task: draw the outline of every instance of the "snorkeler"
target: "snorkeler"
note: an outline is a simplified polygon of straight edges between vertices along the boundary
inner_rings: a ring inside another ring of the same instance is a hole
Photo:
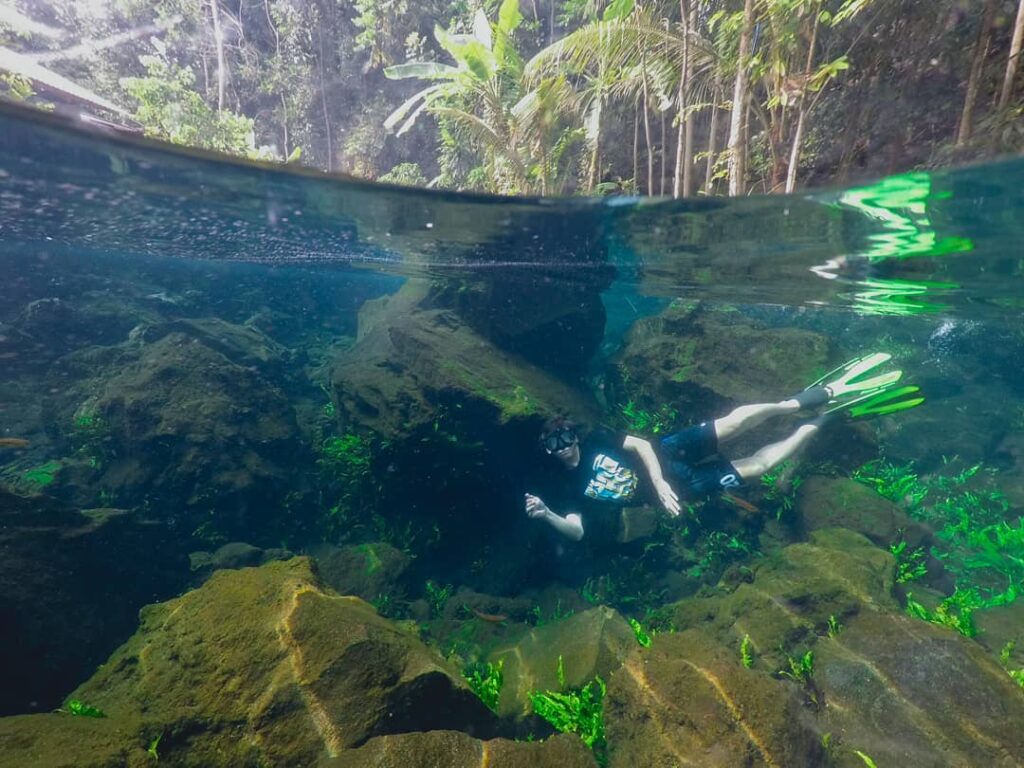
[[[614,504],[622,507],[639,501],[641,480],[637,464],[642,468],[659,502],[669,515],[676,516],[682,511],[676,488],[684,488],[691,499],[735,488],[766,473],[797,452],[830,419],[841,414],[851,419],[904,411],[923,403],[916,386],[895,387],[903,372],[895,370],[865,378],[868,373],[892,359],[888,353],[875,353],[854,359],[822,377],[795,396],[779,402],[739,406],[724,417],[684,429],[660,440],[656,445],[638,436],[597,430],[582,438],[575,424],[563,418],[550,419],[544,426],[540,440],[542,449],[562,465],[556,490],[547,498],[565,514],[557,514],[539,495],[525,494],[526,515],[546,522],[562,535],[578,541],[585,535],[580,511],[584,505]],[[800,425],[787,438],[763,447],[748,457],[731,461],[719,455],[720,444],[774,417],[820,406],[831,406],[816,418]]]

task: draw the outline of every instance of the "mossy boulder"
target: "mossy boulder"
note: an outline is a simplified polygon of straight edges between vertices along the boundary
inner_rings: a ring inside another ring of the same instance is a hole
[[[591,768],[597,765],[592,754],[575,735],[556,735],[542,742],[523,742],[500,739],[481,741],[461,732],[449,731],[434,731],[427,733],[414,733],[377,737],[367,742],[364,746],[347,752],[339,757],[326,759],[319,764],[319,768],[477,768],[487,766],[506,768]]]
[[[107,730],[116,723],[118,730],[104,738],[117,742],[124,753],[138,754],[160,734],[160,764],[201,766],[313,765],[322,757],[338,756],[378,736],[424,730],[457,730],[486,739],[495,735],[495,719],[454,670],[413,635],[377,615],[373,608],[358,598],[340,596],[321,587],[306,557],[251,568],[216,572],[204,586],[168,602],[147,607],[141,614],[141,628],[85,683],[69,695],[102,710],[108,716],[99,727]],[[0,750],[18,765],[29,765],[33,755],[49,755],[54,749],[75,750],[61,739],[49,740],[46,729],[56,727],[55,715],[41,715],[49,724],[31,718],[0,722]],[[91,765],[87,742],[75,765]]]
[[[409,283],[393,296],[367,302],[360,312],[358,339],[355,345],[339,354],[332,367],[333,396],[342,421],[351,428],[368,429],[387,438],[405,437],[417,428],[434,422],[443,415],[449,418],[455,405],[464,411],[463,415],[479,427],[485,425],[500,426],[512,420],[531,419],[538,421],[555,412],[569,413],[587,422],[594,417],[594,404],[567,384],[516,355],[503,351],[466,324],[452,309],[430,309],[426,287]]]
[[[693,765],[705,768],[732,768],[736,766],[803,766],[822,765],[823,750],[798,693],[765,676],[744,668],[737,655],[698,629],[656,637],[650,649],[637,652],[610,678],[605,718],[612,767]]]
[[[829,340],[823,335],[794,328],[767,328],[737,312],[707,309],[695,304],[675,302],[659,315],[639,320],[630,331],[622,348],[610,364],[608,382],[612,399],[623,404],[630,400],[642,409],[656,410],[664,405],[675,409],[684,423],[718,415],[717,410],[742,403],[772,402],[799,391],[825,370],[829,355]]]
[[[215,527],[225,535],[250,533],[252,512],[265,509],[270,499],[283,498],[287,486],[294,487],[296,463],[302,460],[302,440],[289,400],[284,392],[253,367],[235,362],[194,336],[174,331],[136,350],[122,349],[121,357],[89,386],[89,393],[70,419],[70,440],[78,440],[79,423],[86,423],[88,447],[93,459],[81,479],[90,487],[102,487],[116,499],[138,503],[159,499],[159,509],[184,513],[190,531],[215,513]]]
[[[600,606],[533,629],[512,646],[496,648],[489,656],[490,662],[503,664],[504,683],[498,706],[499,715],[522,716],[530,711],[530,692],[563,689],[558,674],[560,663],[564,674],[565,687],[581,687],[598,675],[606,679],[624,660],[637,643],[632,629],[622,616],[611,608]]]
[[[1024,737],[1015,724],[1024,716],[1024,696],[992,655],[980,645],[949,630],[903,615],[893,595],[895,562],[890,554],[855,532],[839,529],[813,531],[810,542],[792,545],[754,567],[754,580],[721,592],[676,603],[673,620],[683,632],[656,636],[650,649],[639,649],[609,681],[606,719],[612,766],[673,764],[715,766],[863,765],[858,750],[881,766],[1018,765],[1024,761]],[[809,669],[801,677],[793,667],[809,652]]]
[[[861,533],[879,547],[887,548],[902,536],[911,548],[932,545],[932,532],[925,526],[911,518],[898,506],[884,498],[868,486],[850,479],[816,476],[807,479],[801,486],[797,494],[796,507],[802,528],[807,532],[825,528],[841,527]]]

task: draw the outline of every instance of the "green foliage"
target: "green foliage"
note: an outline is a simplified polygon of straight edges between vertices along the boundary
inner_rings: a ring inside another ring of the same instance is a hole
[[[424,175],[420,167],[417,163],[402,163],[395,166],[388,172],[378,177],[377,181],[384,183],[388,183],[416,187],[426,187],[429,181]]]
[[[563,657],[560,653],[558,660],[556,674],[560,690],[565,690],[567,683]]]
[[[633,630],[634,634],[639,645],[645,648],[651,647],[651,637],[644,629],[640,622],[635,619],[631,618],[628,621]]]
[[[749,634],[746,634],[741,642],[740,653],[741,662],[745,668],[749,669],[752,668],[753,664],[752,642]]]
[[[366,439],[354,433],[347,433],[341,437],[333,436],[325,439],[321,447],[321,457],[319,461],[322,467],[332,472],[347,473],[353,472],[361,474],[369,470],[371,459],[370,444]]]
[[[62,710],[73,716],[96,718],[104,718],[108,716],[99,709],[76,699],[71,699],[66,704],[66,710]]]
[[[911,515],[936,529],[940,544],[932,549],[932,553],[956,579],[955,591],[932,611],[908,599],[907,610],[910,614],[970,636],[976,632],[972,617],[974,611],[1013,602],[1024,587],[1024,524],[1018,519],[1015,525],[1008,522],[1009,504],[1001,490],[993,485],[994,473],[977,463],[953,472],[954,458],[945,461],[948,470],[925,479],[917,476],[911,465],[897,466],[880,459],[865,465],[853,476],[902,506]],[[924,551],[909,552],[898,542],[891,547],[898,560],[897,579],[906,582],[926,575]]]
[[[37,492],[53,484],[57,473],[61,470],[62,464],[58,461],[52,460],[40,465],[29,469],[24,472],[22,476],[25,483]]]
[[[556,729],[561,732],[577,734],[586,745],[593,750],[601,765],[606,759],[606,744],[603,720],[603,702],[606,691],[606,685],[600,677],[596,677],[583,688],[562,693],[550,691],[529,693],[529,697],[534,712],[547,721]]]
[[[808,685],[813,674],[813,650],[808,650],[803,656],[798,659],[787,654],[788,670],[780,670],[778,674],[783,677],[787,677],[802,685]]]
[[[133,117],[144,126],[147,134],[177,144],[203,148],[258,159],[271,159],[272,155],[265,149],[258,149],[255,144],[254,125],[252,118],[225,110],[219,111],[209,106],[200,94],[194,90],[195,76],[191,68],[175,65],[162,53],[140,57],[140,61],[146,69],[147,77],[128,77],[121,80],[121,86],[138,104]]]
[[[868,768],[877,768],[876,764],[868,755],[863,752],[859,750],[853,749],[853,753],[860,757],[861,759]]]
[[[159,759],[158,747],[163,735],[162,733],[161,733],[151,741],[146,751],[146,753],[156,761],[160,760]]]
[[[835,615],[830,615],[827,624],[827,635],[830,639],[835,637],[842,631],[842,626]]]
[[[74,414],[69,439],[77,453],[85,457],[94,469],[100,468],[106,460],[110,449],[111,434],[108,426],[104,420],[94,411],[88,408],[82,407]]]
[[[795,464],[790,460],[786,460],[768,472],[762,475],[760,479],[761,484],[766,488],[765,499],[776,504],[776,520],[780,519],[794,509],[797,493],[803,482],[803,477],[794,471]]]
[[[973,637],[978,633],[973,618],[974,611],[980,608],[988,607],[975,590],[962,590],[957,588],[954,593],[939,603],[933,612],[914,599],[912,593],[907,593],[906,604],[906,612],[910,615],[925,621],[953,629],[966,637]]]
[[[890,546],[890,551],[896,559],[896,582],[900,584],[908,583],[922,578],[927,574],[926,555],[924,548],[920,547],[910,550],[900,531],[900,538]]]
[[[442,615],[446,604],[453,594],[453,589],[452,585],[440,585],[429,579],[425,584],[425,593],[433,616],[438,616]]]
[[[678,418],[678,412],[673,408],[663,405],[653,412],[642,409],[631,400],[621,407],[621,415],[627,431],[643,434],[651,434],[656,435],[668,432],[674,425]]]
[[[489,709],[496,713],[503,683],[503,659],[496,664],[488,663],[471,665],[464,671],[463,675],[470,687]]]

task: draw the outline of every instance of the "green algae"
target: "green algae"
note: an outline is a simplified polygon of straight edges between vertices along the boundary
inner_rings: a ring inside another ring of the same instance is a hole
[[[61,461],[52,460],[43,464],[25,471],[22,476],[26,484],[36,491],[41,490],[51,485],[55,482],[56,475],[62,467]]]

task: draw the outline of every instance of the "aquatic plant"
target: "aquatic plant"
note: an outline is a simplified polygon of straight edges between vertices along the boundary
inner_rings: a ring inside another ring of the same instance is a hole
[[[498,704],[503,683],[503,660],[499,660],[496,665],[490,662],[473,664],[463,671],[463,675],[472,690],[490,710],[497,712]]]
[[[90,466],[95,469],[100,468],[106,460],[111,436],[109,426],[92,408],[80,407],[72,419],[71,429],[68,437],[76,453],[86,458]]]
[[[791,460],[786,460],[773,469],[761,476],[760,481],[762,486],[766,489],[764,499],[776,505],[776,519],[779,520],[794,509],[797,492],[803,482],[803,477],[793,470],[794,464]],[[783,478],[787,478],[786,483],[781,482]]]
[[[859,750],[853,749],[853,753],[860,757],[861,759],[868,768],[877,768],[876,764],[868,755],[863,752]]]
[[[62,710],[73,716],[96,718],[104,718],[108,716],[101,710],[76,699],[71,699],[66,704],[66,710]]]
[[[651,643],[651,637],[644,629],[640,622],[635,619],[631,618],[628,621],[633,630],[636,639],[639,645],[645,648],[650,647]]]
[[[752,668],[753,663],[752,642],[749,634],[746,634],[741,642],[740,653],[741,662],[745,668],[749,669]]]
[[[452,585],[439,585],[429,579],[425,584],[425,593],[433,616],[439,616],[443,613],[444,607],[453,594],[453,589]]]
[[[958,587],[952,595],[946,598],[932,611],[914,599],[912,593],[908,593],[906,599],[906,612],[910,615],[928,622],[953,629],[966,637],[973,637],[978,633],[973,618],[973,612],[979,608],[986,607],[975,590],[962,590]]]
[[[972,617],[973,611],[1011,603],[1024,588],[1024,523],[1011,524],[1007,519],[1009,503],[1002,491],[991,483],[994,473],[979,463],[922,479],[913,470],[912,465],[899,466],[878,459],[859,469],[853,476],[898,503],[912,516],[936,528],[939,543],[931,552],[955,578],[955,591],[931,612],[916,601],[908,600],[907,611],[910,615],[953,629],[969,637],[976,632]],[[926,575],[924,551],[909,552],[897,542],[892,549],[898,560],[897,580],[905,583]],[[943,459],[945,466],[950,469],[956,461],[955,457]]]
[[[901,530],[897,541],[891,544],[889,548],[896,560],[896,582],[902,584],[911,582],[921,578],[927,574],[926,555],[923,547],[917,547],[913,549],[908,549],[908,544],[902,535]]]
[[[349,432],[341,436],[332,436],[325,439],[321,445],[320,451],[321,457],[318,463],[325,468],[332,471],[351,471],[364,472],[369,469],[371,459],[369,441],[354,433]]]
[[[606,745],[603,717],[603,702],[606,692],[606,684],[598,676],[581,688],[565,692],[539,691],[531,692],[529,696],[534,713],[546,720],[558,731],[577,734],[587,747],[592,749],[600,765],[604,765],[606,760]]]
[[[787,654],[788,670],[781,670],[777,673],[781,676],[787,677],[802,685],[808,685],[813,674],[813,662],[814,658],[812,650],[808,650],[803,656],[798,659]]]
[[[38,491],[43,489],[54,483],[56,475],[62,467],[61,462],[52,460],[43,464],[25,471],[22,475],[24,482],[30,486],[33,490]]]
[[[648,411],[639,407],[634,401],[630,400],[625,405],[621,406],[620,413],[627,431],[643,434],[651,434],[656,435],[668,432],[678,419],[678,410],[662,404],[656,411]]]
[[[163,732],[151,741],[146,751],[147,755],[148,755],[157,761],[159,760],[158,747],[163,735]]]
[[[837,619],[835,615],[830,615],[827,624],[827,635],[830,639],[836,637],[842,629],[842,625]]]
[[[564,660],[563,655],[559,654],[556,672],[557,679],[559,684],[560,690],[564,690],[566,688],[567,682],[564,664]]]

